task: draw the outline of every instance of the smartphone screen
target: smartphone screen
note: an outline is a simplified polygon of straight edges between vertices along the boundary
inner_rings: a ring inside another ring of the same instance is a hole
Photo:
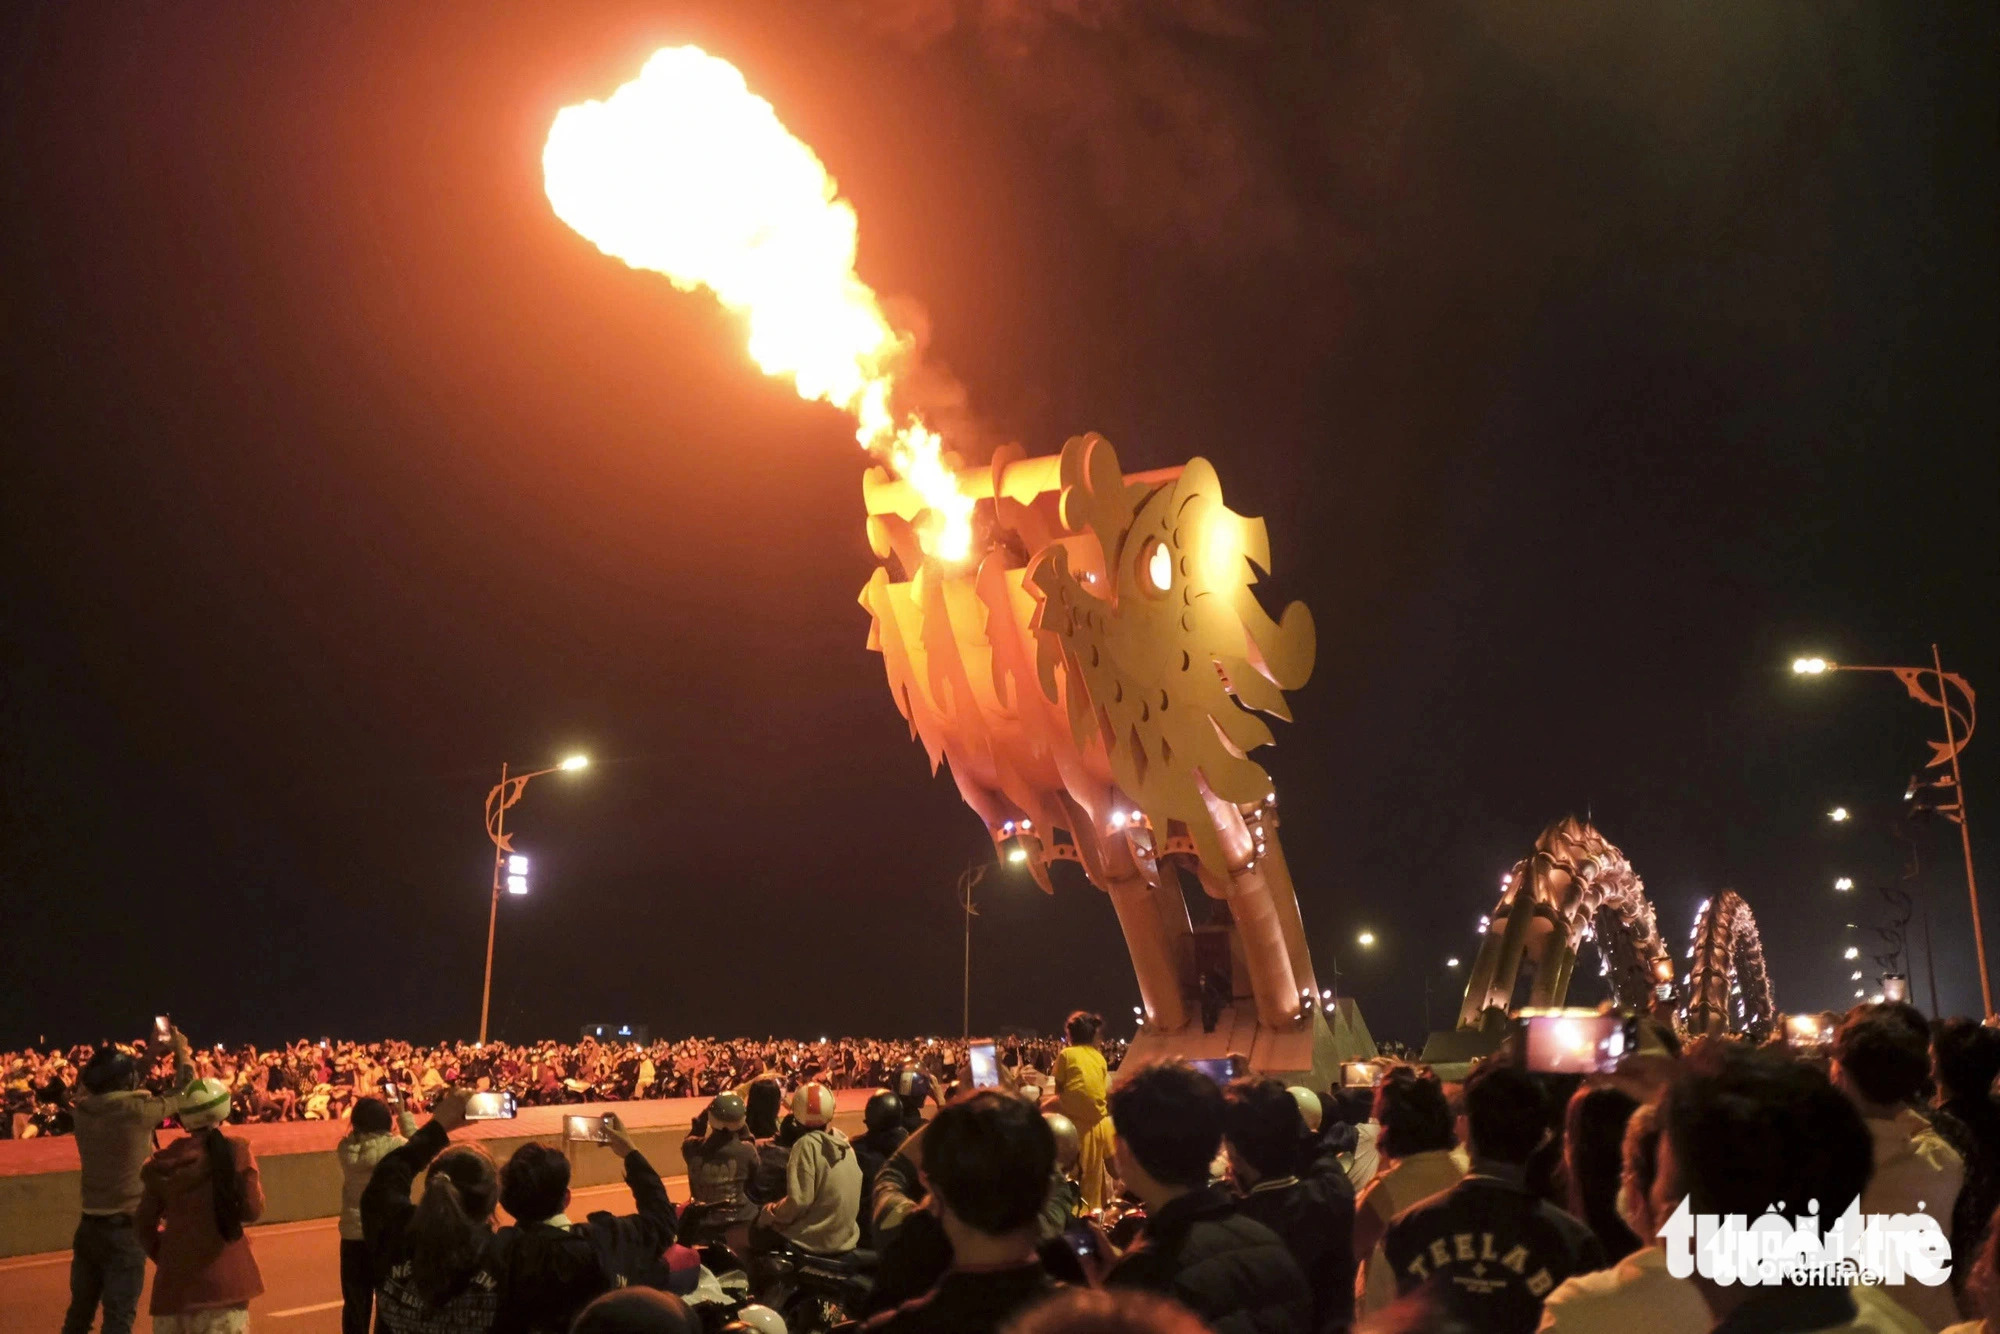
[[[1228,1057],[1190,1060],[1188,1063],[1192,1068],[1205,1075],[1219,1085],[1226,1086],[1232,1078],[1232,1064]]]
[[[1355,1088],[1371,1088],[1380,1084],[1383,1074],[1384,1067],[1372,1062],[1347,1062],[1342,1064],[1342,1087]]]
[[[383,1081],[380,1086],[383,1097],[393,1108],[401,1105],[402,1097],[399,1088],[395,1083],[388,1081]]]
[[[1527,1067],[1532,1071],[1551,1073],[1607,1073],[1615,1070],[1622,1059],[1636,1048],[1636,1021],[1616,1014],[1544,1014],[1525,1018]]]
[[[1795,1048],[1817,1049],[1829,1043],[1833,1033],[1819,1023],[1818,1016],[1811,1014],[1793,1014],[1785,1017],[1785,1030],[1788,1043]]]
[[[154,1039],[161,1044],[170,1043],[172,1039],[172,1026],[170,1016],[166,1014],[155,1015],[154,1024]]]
[[[515,1097],[511,1092],[487,1091],[472,1094],[467,1102],[465,1115],[467,1121],[479,1121],[512,1119],[516,1117],[518,1110]]]
[[[999,1078],[995,1044],[990,1041],[971,1043],[968,1048],[972,1088],[989,1088],[998,1086]]]
[[[604,1116],[566,1115],[564,1119],[564,1135],[566,1139],[579,1142],[609,1143],[608,1128],[609,1113]]]
[[[1885,1002],[1905,1002],[1908,998],[1908,987],[1907,978],[1899,975],[1889,974],[1882,977],[1882,994]]]

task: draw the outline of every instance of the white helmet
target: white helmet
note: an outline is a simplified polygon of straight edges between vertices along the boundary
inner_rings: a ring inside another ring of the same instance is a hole
[[[212,1078],[195,1080],[181,1096],[180,1119],[184,1128],[191,1132],[206,1129],[225,1122],[231,1113],[231,1096],[228,1087],[219,1080]]]
[[[1323,1117],[1322,1103],[1318,1095],[1311,1090],[1302,1086],[1290,1086],[1287,1090],[1297,1104],[1308,1130],[1317,1133],[1321,1128]]]
[[[832,1120],[836,1110],[836,1098],[834,1092],[822,1083],[812,1082],[803,1086],[794,1094],[791,1104],[792,1114],[799,1124],[808,1128],[824,1127]]]
[[[736,1321],[760,1334],[788,1334],[787,1326],[780,1313],[767,1306],[753,1303],[742,1308],[737,1314]]]
[[[1051,1132],[1056,1144],[1057,1167],[1066,1173],[1075,1167],[1080,1156],[1081,1145],[1079,1132],[1072,1120],[1059,1111],[1043,1112],[1043,1118]]]

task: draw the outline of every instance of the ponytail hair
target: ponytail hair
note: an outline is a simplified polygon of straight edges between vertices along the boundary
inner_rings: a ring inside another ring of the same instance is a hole
[[[217,1125],[199,1132],[209,1171],[214,1219],[218,1233],[225,1242],[233,1242],[243,1237],[244,1188],[234,1144]]]
[[[412,1280],[422,1297],[433,1305],[441,1304],[476,1267],[491,1232],[491,1217],[498,1193],[498,1175],[491,1157],[477,1145],[460,1145],[448,1149],[431,1163],[424,1193],[408,1229],[412,1253]]]

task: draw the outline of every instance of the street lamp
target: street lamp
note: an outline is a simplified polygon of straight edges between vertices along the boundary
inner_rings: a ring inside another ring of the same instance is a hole
[[[1938,645],[1933,644],[1933,662],[1930,668],[1839,664],[1819,657],[1802,657],[1792,663],[1794,674],[1813,676],[1842,671],[1885,673],[1896,676],[1912,699],[1941,711],[1946,740],[1928,742],[1934,753],[1926,768],[1950,765],[1949,779],[1941,778],[1931,786],[1949,787],[1956,800],[1934,808],[1959,825],[1975,945],[1985,1014],[1991,1016],[1995,1012],[1984,944],[1959,756],[1976,726],[1975,694],[1963,676],[1943,671]],[[1957,689],[1963,705],[1952,702],[1951,688]],[[1936,684],[1935,695],[1925,684],[1926,677]],[[1905,793],[1906,800],[1914,796],[1915,782]],[[1833,818],[1844,819],[1844,814],[1837,808]]]
[[[1837,891],[1851,891],[1854,886],[1854,882],[1850,877],[1842,876],[1835,880],[1834,887]]]
[[[1847,960],[1851,961],[1858,958],[1859,952],[1857,947],[1850,946],[1845,949],[1843,957]]]
[[[1364,948],[1374,947],[1377,939],[1372,931],[1364,930],[1357,935],[1357,943]]]
[[[483,1045],[487,1039],[497,910],[504,877],[507,892],[515,897],[528,894],[529,858],[513,851],[509,835],[504,830],[504,812],[519,801],[527,783],[534,778],[557,772],[576,772],[588,766],[588,757],[578,754],[566,758],[557,765],[523,774],[509,775],[509,766],[503,763],[500,783],[490,790],[485,803],[485,828],[495,850],[479,1033],[479,1042]]]
[[[1431,997],[1434,975],[1428,969],[1424,975],[1424,1030],[1427,1036],[1430,1032],[1431,1014]],[[1461,966],[1461,960],[1456,956],[1450,956],[1445,960],[1444,971],[1455,974]]]
[[[996,863],[983,862],[970,863],[959,877],[957,888],[958,897],[964,912],[964,970],[962,1028],[962,1037],[969,1038],[971,932],[972,918],[978,914],[973,898],[973,891]],[[1026,850],[1017,844],[1007,854],[1008,863],[1018,865],[1028,860]]]
[[[1828,818],[1835,823],[1844,823],[1851,818],[1850,812],[1843,806],[1836,806],[1828,812]]]

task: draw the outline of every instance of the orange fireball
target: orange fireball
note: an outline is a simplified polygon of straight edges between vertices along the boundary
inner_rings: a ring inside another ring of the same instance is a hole
[[[558,217],[609,255],[666,276],[681,290],[706,288],[747,322],[749,354],[767,374],[789,377],[802,397],[832,404],[856,418],[856,440],[917,489],[931,512],[922,534],[928,554],[958,562],[971,555],[973,499],[961,491],[940,437],[917,415],[894,410],[896,373],[909,354],[909,338],[887,322],[874,291],[855,274],[857,216],[812,150],[788,131],[768,102],[751,92],[738,69],[692,46],[662,49],[609,98],[564,108],[555,119],[543,153],[546,192]]]

